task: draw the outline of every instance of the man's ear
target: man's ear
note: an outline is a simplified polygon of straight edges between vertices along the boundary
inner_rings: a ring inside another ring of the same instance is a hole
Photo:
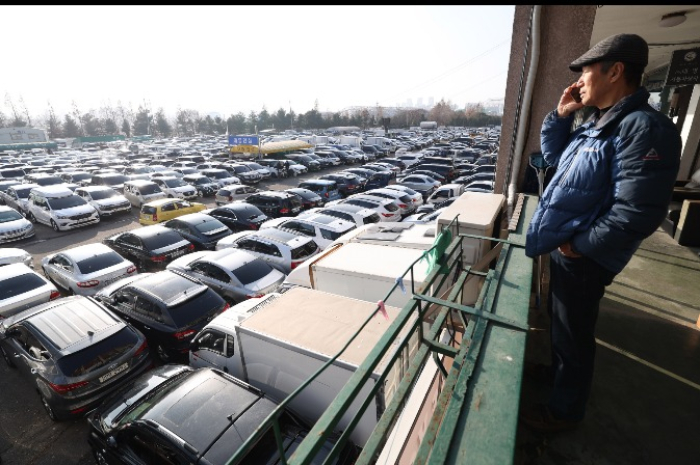
[[[623,74],[624,70],[624,63],[620,62],[615,62],[611,68],[610,67],[609,76],[610,82],[616,82],[622,79]]]

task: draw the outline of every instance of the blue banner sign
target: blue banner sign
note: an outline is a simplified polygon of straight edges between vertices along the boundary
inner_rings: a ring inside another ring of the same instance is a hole
[[[258,140],[258,136],[243,136],[229,135],[228,140],[228,145],[258,145],[259,141]]]

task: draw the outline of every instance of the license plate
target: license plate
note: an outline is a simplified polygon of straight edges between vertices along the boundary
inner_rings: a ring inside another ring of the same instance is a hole
[[[174,258],[176,257],[179,257],[183,255],[184,255],[184,251],[180,250],[181,251],[176,251],[169,255]]]
[[[125,363],[120,366],[104,375],[99,378],[99,381],[102,383],[112,378],[120,373],[128,369],[128,363]]]

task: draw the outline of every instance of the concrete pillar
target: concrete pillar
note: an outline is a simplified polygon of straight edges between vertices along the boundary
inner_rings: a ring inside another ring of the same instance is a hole
[[[700,145],[700,84],[694,85],[681,131],[681,137],[683,142],[683,146],[679,171],[677,180],[688,180],[693,173],[693,169],[697,169],[695,165],[697,162],[696,156]]]

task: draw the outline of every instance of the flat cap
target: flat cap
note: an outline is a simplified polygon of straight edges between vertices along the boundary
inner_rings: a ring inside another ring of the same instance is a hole
[[[648,64],[648,58],[649,50],[647,42],[640,35],[623,33],[611,36],[601,41],[594,46],[580,57],[572,62],[568,67],[573,71],[578,72],[582,71],[583,66],[602,61],[610,61],[627,63],[640,65],[644,67]]]

